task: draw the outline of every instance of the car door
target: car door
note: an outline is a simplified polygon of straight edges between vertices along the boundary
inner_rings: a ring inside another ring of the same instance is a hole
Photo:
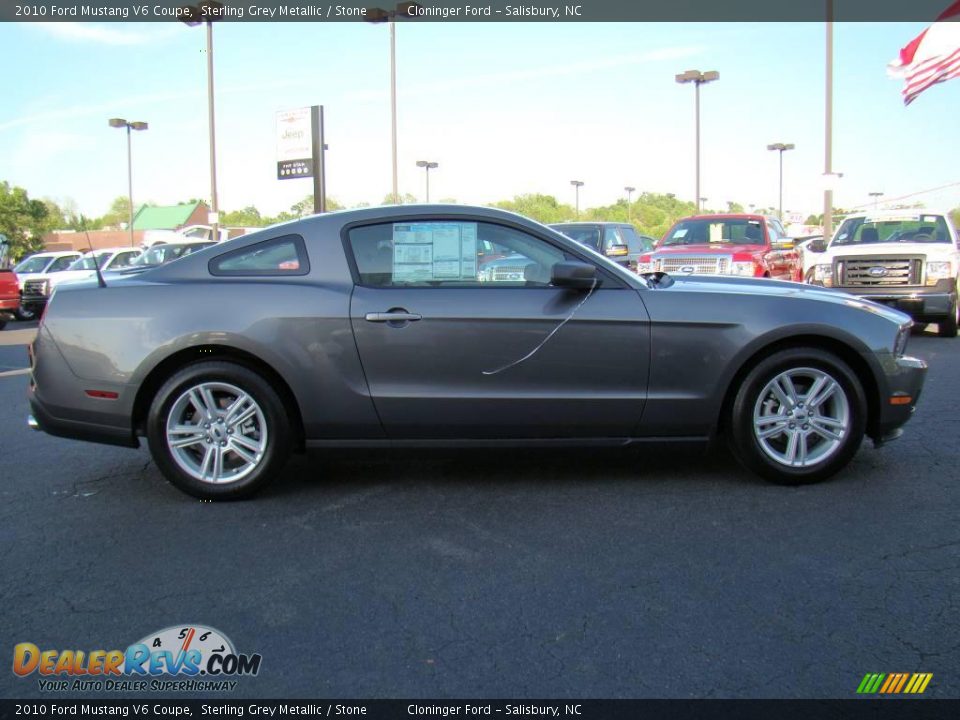
[[[387,434],[394,439],[628,437],[643,411],[649,363],[649,322],[639,292],[601,268],[597,288],[582,291],[552,287],[549,282],[552,265],[566,259],[580,259],[576,254],[522,228],[462,218],[410,220],[356,226],[348,229],[346,246],[356,274],[351,303],[352,326],[370,392]],[[477,248],[489,242],[512,252],[495,267],[477,268]],[[502,263],[510,263],[511,272],[502,272]]]

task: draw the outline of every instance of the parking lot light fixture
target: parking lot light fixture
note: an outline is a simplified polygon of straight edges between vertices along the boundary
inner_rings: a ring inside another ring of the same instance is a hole
[[[632,222],[631,217],[631,197],[636,188],[631,186],[627,186],[623,189],[627,192],[627,207],[628,223]]]
[[[874,201],[874,206],[875,210],[878,206],[880,196],[881,197],[885,194],[879,191],[875,191],[867,193]]]
[[[584,185],[584,181],[573,180],[569,183],[575,187],[575,206],[576,218],[579,218],[579,189]]]
[[[126,128],[127,141],[128,169],[128,193],[129,213],[128,228],[131,247],[135,245],[134,238],[133,218],[134,214],[133,205],[132,180],[132,153],[131,130],[140,131],[148,130],[148,122],[138,121],[129,122],[125,119],[121,118],[112,118],[108,120],[108,125],[113,128]]]
[[[702,72],[698,70],[688,70],[675,76],[676,82],[680,84],[694,83],[695,89],[695,199],[700,198],[700,86],[719,79],[719,71],[710,71]]]
[[[398,180],[398,149],[396,73],[396,19],[401,18],[412,19],[416,18],[416,11],[423,6],[413,2],[401,2],[396,5],[394,10],[388,10],[381,8],[367,8],[364,16],[366,21],[372,23],[388,22],[390,35],[390,81],[391,115],[392,201],[395,204],[399,203]]]
[[[779,191],[778,214],[780,221],[783,222],[783,200],[782,196],[783,184],[783,152],[794,149],[795,145],[791,143],[773,143],[766,146],[769,151],[779,151]]]
[[[221,12],[223,5],[215,0],[201,0],[196,6],[182,6],[182,10],[187,11],[180,20],[190,27],[206,23],[206,60],[208,95],[208,120],[211,208],[211,215],[212,239],[219,240],[219,211],[216,174],[215,114],[214,97],[213,41],[212,28],[212,23],[222,17]]]
[[[424,160],[419,160],[415,163],[417,167],[421,167],[425,169],[426,185],[425,202],[429,203],[429,171],[438,167],[438,163]]]

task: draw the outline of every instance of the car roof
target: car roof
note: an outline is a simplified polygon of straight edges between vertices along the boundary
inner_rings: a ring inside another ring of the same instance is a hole
[[[702,214],[694,215],[682,218],[677,221],[712,219],[739,219],[756,220],[777,219],[773,216],[747,213],[721,213],[719,214]]]
[[[566,226],[608,226],[633,227],[632,224],[626,222],[610,221],[564,221],[566,222],[549,223],[549,227]]]
[[[867,217],[880,219],[887,218],[901,218],[916,215],[937,215],[946,216],[950,213],[939,209],[917,208],[910,208],[908,209],[888,209],[866,210],[848,213],[844,216],[845,219],[857,217]]]
[[[28,257],[48,257],[52,258],[57,257],[61,257],[69,255],[80,255],[84,251],[74,250],[68,251],[45,251],[32,254]]]
[[[142,252],[142,248],[138,247],[124,246],[125,247],[102,248],[98,248],[84,252],[84,256],[90,255],[92,253],[116,253],[126,251],[131,251]]]

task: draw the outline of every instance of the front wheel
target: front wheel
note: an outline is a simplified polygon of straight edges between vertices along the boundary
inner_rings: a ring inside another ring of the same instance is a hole
[[[23,306],[19,306],[15,312],[16,319],[20,321],[30,321],[36,318],[37,314],[35,310],[29,309]]]
[[[190,365],[176,373],[160,389],[152,401],[147,420],[147,438],[152,455],[160,470],[169,481],[184,492],[205,499],[232,499],[250,495],[264,487],[282,467],[289,455],[291,431],[287,413],[279,396],[270,383],[247,367],[229,362],[211,361]]]
[[[772,482],[789,485],[812,483],[828,478],[846,465],[860,446],[865,431],[866,417],[866,401],[861,384],[854,373],[842,360],[831,353],[815,348],[793,348],[777,352],[759,362],[744,379],[731,407],[728,423],[731,451],[744,466]]]

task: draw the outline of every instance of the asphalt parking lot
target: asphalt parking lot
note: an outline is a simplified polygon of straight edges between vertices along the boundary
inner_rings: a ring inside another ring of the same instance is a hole
[[[722,451],[705,456],[680,449],[649,448],[642,453],[597,451],[339,452],[295,457],[280,480],[253,501],[213,504],[190,499],[163,481],[146,452],[60,440],[27,430],[24,374],[8,374],[27,365],[24,346],[0,346],[0,558],[0,651],[9,659],[14,643],[30,641],[43,648],[121,648],[171,624],[200,623],[220,629],[244,652],[263,655],[260,675],[243,680],[229,697],[430,698],[852,697],[865,672],[933,672],[925,697],[960,698],[960,473],[957,466],[960,341],[939,339],[932,329],[911,339],[910,351],[931,363],[925,394],[904,438],[877,451],[865,444],[847,471],[827,484],[793,489],[767,485],[743,471]],[[0,697],[40,697],[36,675],[24,680],[0,671]],[[25,327],[14,322],[0,336]]]

